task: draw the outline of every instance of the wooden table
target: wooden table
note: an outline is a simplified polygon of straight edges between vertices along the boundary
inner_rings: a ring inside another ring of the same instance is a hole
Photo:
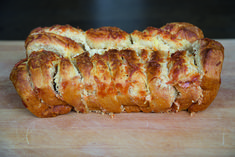
[[[34,116],[27,110],[23,106],[20,99],[8,78],[11,70],[13,66],[17,61],[25,56],[24,52],[23,41],[0,41],[0,96],[1,100],[0,105],[0,156],[78,156],[214,156],[235,156],[235,39],[231,40],[219,40],[225,46],[225,59],[222,74],[222,84],[219,92],[215,100],[207,110],[191,116],[186,112],[165,114],[149,113],[128,113],[116,114],[112,120],[110,116],[92,113],[86,114],[79,114],[74,112],[53,118],[40,119]]]

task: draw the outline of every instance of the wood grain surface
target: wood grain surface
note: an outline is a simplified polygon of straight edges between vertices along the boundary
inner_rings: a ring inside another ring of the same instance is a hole
[[[190,116],[187,112],[172,113],[168,114],[152,113],[127,113],[115,114],[113,119],[109,115],[95,114],[97,113],[81,114],[73,112],[53,118],[38,118],[34,116],[22,105],[21,101],[9,79],[9,75],[12,68],[16,62],[25,57],[24,48],[24,41],[0,41],[0,138],[0,157],[8,156],[12,157],[19,156],[112,156],[214,156],[235,156],[235,40],[218,40],[225,46],[225,59],[222,74],[222,85],[216,98],[207,110]]]

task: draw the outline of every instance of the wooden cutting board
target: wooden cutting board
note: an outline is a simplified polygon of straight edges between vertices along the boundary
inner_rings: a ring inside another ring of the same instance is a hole
[[[73,112],[53,118],[47,118],[43,119],[35,117],[27,110],[23,106],[20,99],[8,78],[13,65],[20,59],[24,58],[24,41],[1,41],[0,44],[0,132],[0,156],[78,156],[214,156],[235,156],[235,39],[232,40],[219,40],[225,46],[225,59],[222,74],[222,84],[219,92],[215,100],[207,110],[191,116],[186,112],[164,114],[156,113],[127,113],[115,114],[113,119],[108,115],[104,115],[92,113],[86,114],[80,114]]]

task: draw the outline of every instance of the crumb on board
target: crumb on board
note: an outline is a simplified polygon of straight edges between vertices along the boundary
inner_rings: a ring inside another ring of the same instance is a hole
[[[109,114],[110,118],[112,118],[113,119],[114,117],[114,113],[113,112],[107,113],[104,112],[99,110],[90,110],[89,112],[97,113],[103,115],[107,114],[108,116]]]
[[[114,114],[111,112],[110,111],[109,116],[113,119],[114,118]]]
[[[191,112],[190,115],[192,118],[195,114],[195,112]]]

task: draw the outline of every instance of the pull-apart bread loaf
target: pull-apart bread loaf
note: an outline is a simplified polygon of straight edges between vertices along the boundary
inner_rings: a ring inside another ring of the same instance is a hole
[[[129,34],[117,27],[103,27],[95,29],[90,29],[86,31],[74,28],[68,25],[56,25],[51,27],[39,28],[34,29],[29,35],[25,42],[26,58],[18,62],[14,67],[10,75],[10,78],[22,100],[25,107],[38,117],[51,117],[67,113],[73,110],[84,113],[91,111],[98,111],[107,113],[134,112],[177,112],[182,110],[186,110],[190,112],[196,112],[204,110],[210,105],[216,96],[220,86],[221,82],[220,76],[222,68],[224,56],[224,47],[218,42],[204,37],[203,32],[197,27],[188,23],[170,23],[160,28],[149,27],[142,31],[135,31]]]

